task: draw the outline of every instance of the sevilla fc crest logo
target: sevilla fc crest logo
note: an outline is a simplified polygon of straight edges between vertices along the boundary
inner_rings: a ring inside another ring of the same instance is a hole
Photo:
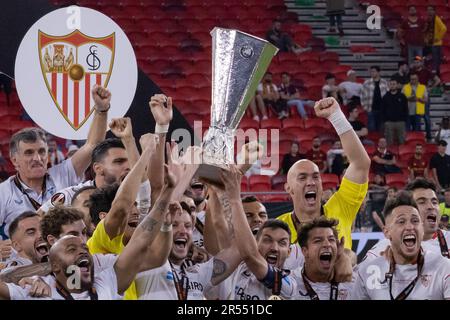
[[[92,86],[96,84],[107,87],[114,62],[115,37],[114,33],[101,38],[90,37],[77,30],[69,34],[61,36],[49,35],[39,30],[38,42],[39,56],[43,77],[54,103],[64,118],[74,130],[78,130],[86,121],[92,113],[94,103],[90,93]]]

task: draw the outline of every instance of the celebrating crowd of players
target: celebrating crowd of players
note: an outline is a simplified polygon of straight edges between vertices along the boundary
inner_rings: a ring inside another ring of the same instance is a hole
[[[310,160],[300,160],[289,169],[285,188],[292,199],[294,211],[269,220],[264,205],[254,197],[241,198],[241,178],[259,152],[257,143],[249,142],[241,151],[241,157],[248,161],[221,171],[221,185],[200,180],[195,176],[200,149],[191,146],[180,156],[175,145],[165,141],[172,115],[172,100],[162,95],[154,95],[148,103],[156,122],[155,133],[142,135],[139,141],[142,152],[137,149],[130,118],[113,119],[108,126],[116,138],[105,139],[111,95],[107,89],[95,86],[92,91],[95,107],[94,117],[86,143],[70,158],[47,170],[48,149],[44,132],[36,128],[22,129],[10,139],[10,158],[18,172],[0,185],[0,220],[9,239],[1,242],[0,299],[22,300],[31,299],[81,300],[152,299],[180,300],[209,299],[254,300],[276,299],[315,300],[379,299],[384,300],[425,299],[450,299],[450,233],[439,229],[439,205],[434,184],[421,178],[413,181],[393,199],[387,202],[384,211],[386,239],[379,242],[360,264],[356,264],[356,255],[351,250],[351,228],[367,192],[370,160],[358,137],[334,98],[321,99],[314,105],[316,116],[328,119],[336,130],[349,163],[339,189],[323,206],[321,200],[323,192],[319,168]],[[93,180],[85,180],[84,173],[91,165]]]

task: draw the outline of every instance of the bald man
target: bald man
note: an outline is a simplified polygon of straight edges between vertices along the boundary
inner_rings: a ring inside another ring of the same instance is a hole
[[[357,135],[341,110],[337,101],[333,98],[326,98],[317,102],[314,107],[317,116],[329,120],[338,134],[345,153],[349,161],[349,165],[343,178],[339,189],[323,206],[321,202],[323,190],[319,168],[310,160],[300,160],[293,165],[288,172],[285,188],[293,200],[294,211],[282,215],[277,218],[288,224],[291,230],[291,243],[295,243],[297,239],[297,231],[303,223],[310,222],[315,218],[324,215],[328,218],[333,218],[339,221],[337,228],[340,238],[345,237],[345,247],[351,250],[351,227],[361,204],[366,195],[368,188],[368,175],[370,167],[370,159]],[[285,267],[292,268],[297,267],[304,260],[299,249],[292,247],[290,259],[286,261]]]

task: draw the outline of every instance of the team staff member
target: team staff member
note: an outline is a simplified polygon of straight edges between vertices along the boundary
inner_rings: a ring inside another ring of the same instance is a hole
[[[111,93],[106,89],[96,85],[92,90],[92,95],[95,103],[94,110],[94,117],[88,135],[87,141],[83,147],[79,149],[74,156],[47,170],[48,156],[48,148],[44,132],[36,128],[25,128],[13,135],[10,142],[10,158],[18,174],[0,184],[0,225],[6,223],[5,232],[9,229],[10,223],[21,213],[27,211],[37,211],[43,203],[50,199],[57,191],[79,183],[91,160],[91,155],[96,145],[104,139],[106,130],[107,114],[110,107]]]

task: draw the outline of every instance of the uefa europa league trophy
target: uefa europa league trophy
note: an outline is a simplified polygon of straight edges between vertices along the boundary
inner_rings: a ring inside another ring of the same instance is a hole
[[[212,182],[221,184],[220,175],[220,168],[227,169],[230,164],[234,163],[234,131],[238,126],[248,106],[257,89],[259,83],[266,71],[273,57],[277,53],[278,49],[267,41],[236,30],[226,29],[215,27],[211,33],[213,42],[212,47],[212,87],[211,124],[202,146],[203,151],[202,160],[197,173],[199,177]]]

